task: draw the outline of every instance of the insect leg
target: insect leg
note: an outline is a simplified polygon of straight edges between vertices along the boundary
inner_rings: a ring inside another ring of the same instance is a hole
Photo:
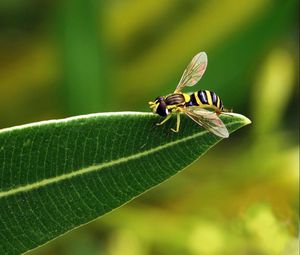
[[[180,123],[180,113],[177,113],[177,120],[176,125],[176,129],[172,129],[174,128],[170,129],[174,132],[178,132],[179,131]]]
[[[156,125],[161,125],[165,123],[166,122],[171,118],[172,114],[169,114],[164,120],[159,123],[156,123]]]

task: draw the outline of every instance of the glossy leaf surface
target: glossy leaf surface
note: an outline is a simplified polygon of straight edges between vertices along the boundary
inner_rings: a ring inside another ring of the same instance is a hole
[[[161,118],[149,113],[120,112],[122,113],[92,114],[60,120],[47,121],[0,130],[0,254],[17,254],[25,252],[41,245],[124,204],[142,193],[166,180],[190,164],[222,139],[208,132],[183,115],[180,133],[174,133],[169,129],[175,125],[175,117],[165,125],[159,127],[155,125]],[[251,122],[246,117],[237,114],[232,116],[221,116],[230,133]]]

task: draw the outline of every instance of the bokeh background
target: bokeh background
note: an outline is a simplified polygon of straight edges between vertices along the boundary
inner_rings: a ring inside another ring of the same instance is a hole
[[[35,0],[0,0],[0,128],[37,121],[95,112],[112,111],[148,111],[147,102],[159,95],[167,94],[173,91],[186,65],[197,52],[206,50],[209,60],[208,68],[201,81],[194,89],[210,89],[220,95],[226,106],[249,117],[253,123],[232,135],[183,172],[124,206],[101,218],[69,233],[29,253],[33,255],[43,254],[80,255],[140,255],[199,254],[203,255],[232,254],[258,255],[271,254],[297,254],[298,236],[299,194],[298,186],[299,174],[299,105],[299,25],[298,0],[255,0],[249,1],[227,0],[219,1],[173,0],[146,1],[130,0],[116,0],[110,1],[80,0],[43,1]]]

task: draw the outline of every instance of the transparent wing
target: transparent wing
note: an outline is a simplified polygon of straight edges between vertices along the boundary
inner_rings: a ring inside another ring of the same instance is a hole
[[[207,59],[207,55],[205,52],[201,52],[194,56],[193,58],[184,71],[179,83],[176,88],[175,93],[181,91],[184,87],[188,86],[192,86],[194,85],[200,80],[204,73],[206,69],[208,61]]]
[[[215,112],[212,112],[199,107],[186,107],[184,111],[191,119],[212,133],[220,137],[225,138],[229,137],[229,133],[226,127],[222,121]]]

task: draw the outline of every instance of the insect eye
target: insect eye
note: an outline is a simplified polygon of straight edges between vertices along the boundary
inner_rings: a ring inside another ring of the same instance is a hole
[[[158,106],[156,110],[157,114],[159,114],[161,116],[167,116],[169,112],[167,108],[167,106],[165,102],[163,100]]]
[[[163,96],[160,96],[156,98],[155,101],[156,101],[160,102],[164,100]]]

